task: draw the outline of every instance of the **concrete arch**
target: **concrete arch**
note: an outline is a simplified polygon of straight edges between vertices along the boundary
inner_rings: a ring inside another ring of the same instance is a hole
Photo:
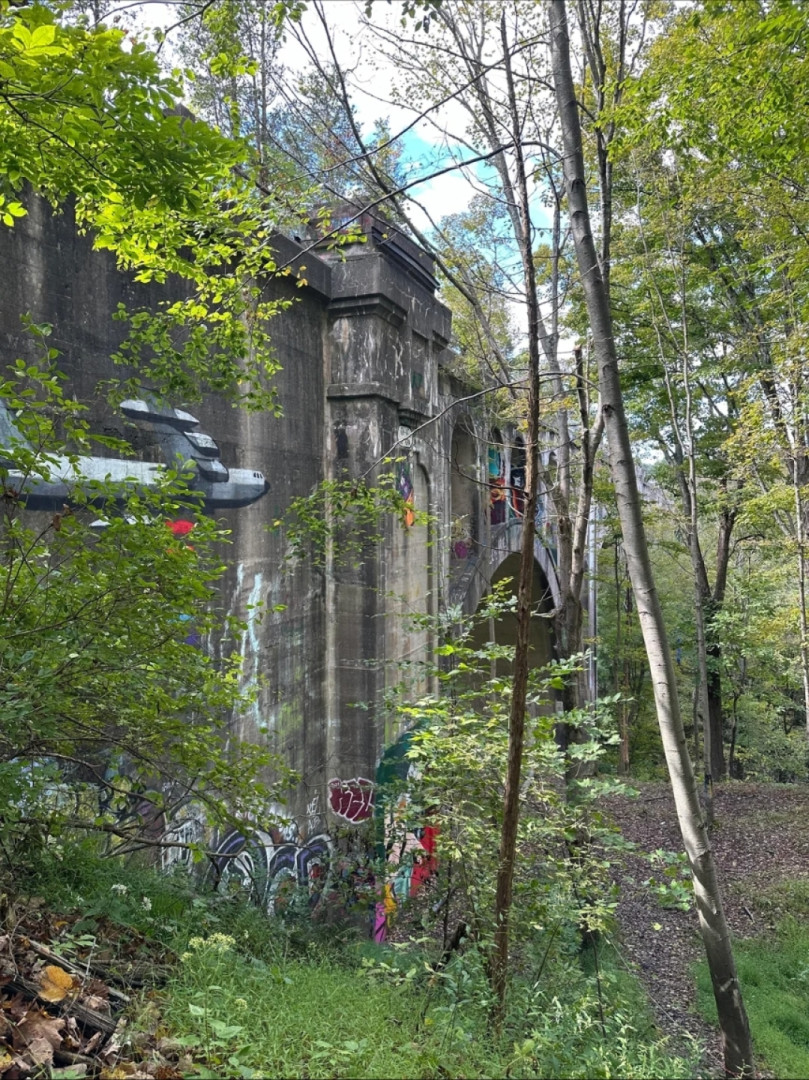
[[[453,426],[450,448],[450,515],[451,559],[463,561],[475,556],[480,546],[480,526],[479,457],[477,440],[473,425],[462,415]]]
[[[553,607],[550,591],[544,574],[538,562],[534,559],[534,617],[531,624],[529,662],[532,668],[545,667],[553,658],[553,637],[550,619],[541,617],[548,615]],[[492,639],[499,645],[515,646],[517,637],[517,622],[516,613],[507,611],[494,620],[475,624],[472,633],[473,646],[481,646]],[[520,553],[515,551],[508,554],[492,574],[490,585],[510,579],[509,592],[516,593],[520,564]],[[510,662],[502,669],[498,660],[498,670],[503,674],[507,674],[511,668]]]
[[[465,615],[476,611],[481,599],[488,592],[502,565],[512,556],[520,551],[522,526],[522,520],[514,519],[491,529],[490,544],[480,549],[473,558],[468,559],[462,573],[453,580],[447,596],[448,605],[461,608]],[[549,603],[548,610],[558,605],[561,600],[555,566],[551,553],[538,537],[534,543],[534,558],[543,576]]]

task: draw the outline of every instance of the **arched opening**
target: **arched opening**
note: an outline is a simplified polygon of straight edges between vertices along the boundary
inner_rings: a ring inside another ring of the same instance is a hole
[[[533,615],[531,625],[529,664],[532,668],[545,666],[553,657],[551,622],[545,616],[554,608],[551,592],[544,574],[538,563],[534,560],[533,571]],[[517,638],[517,612],[505,611],[498,618],[476,623],[472,638],[473,647],[478,648],[493,640],[499,645],[515,646]],[[521,555],[515,551],[507,557],[494,573],[491,580],[492,587],[508,580],[506,595],[516,595]],[[498,661],[497,674],[503,676],[510,674],[511,666],[508,661]]]
[[[477,453],[473,436],[463,422],[459,422],[454,429],[451,447],[451,552],[454,559],[461,560],[467,559],[479,543],[478,528],[478,509],[479,505]]]
[[[488,478],[490,502],[489,510],[491,526],[495,526],[504,523],[506,519],[506,505],[505,456],[501,434],[497,428],[493,428],[490,433],[488,452]]]
[[[524,513],[526,477],[526,454],[524,441],[522,437],[517,434],[511,449],[511,456],[509,480],[510,492],[510,509],[512,514],[517,517],[522,517]]]

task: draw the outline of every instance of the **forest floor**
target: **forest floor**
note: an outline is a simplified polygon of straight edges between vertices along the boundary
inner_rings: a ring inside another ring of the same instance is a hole
[[[809,877],[809,787],[735,782],[715,787],[715,822],[712,839],[730,932],[737,937],[759,936],[772,931],[785,912],[781,905],[784,882]],[[618,915],[623,950],[646,988],[660,1028],[678,1047],[693,1037],[706,1046],[706,1066],[721,1069],[721,1050],[718,1031],[697,1012],[694,967],[703,956],[694,910],[688,912],[662,907],[642,881],[658,873],[641,856],[631,856],[621,865],[615,865],[615,879],[621,888]],[[610,797],[606,809],[626,837],[644,851],[682,851],[682,841],[669,783],[632,781],[638,797]]]

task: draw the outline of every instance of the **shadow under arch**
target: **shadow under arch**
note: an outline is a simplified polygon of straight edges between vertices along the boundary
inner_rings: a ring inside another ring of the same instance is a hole
[[[551,613],[554,606],[551,590],[540,564],[534,558],[533,571],[533,615],[531,626],[529,664],[532,668],[546,666],[553,658],[553,636],[550,618],[544,617]],[[492,633],[497,644],[511,646],[516,645],[517,621],[516,613],[511,611],[502,613],[497,619],[476,623],[472,634],[471,643],[476,649],[490,640]],[[513,552],[506,556],[491,576],[489,588],[505,581],[511,581],[506,588],[508,595],[516,595],[520,563],[520,552]],[[481,593],[476,609],[483,597]]]
[[[446,595],[447,606],[460,608],[465,615],[472,615],[478,608],[482,597],[488,592],[502,565],[513,556],[520,557],[523,523],[521,519],[513,519],[491,528],[489,542],[466,561],[461,572],[454,575]],[[551,552],[537,535],[534,544],[534,558],[544,581],[542,596],[547,592],[549,599],[549,611],[560,603],[560,593],[554,558]],[[512,576],[516,579],[516,572]]]

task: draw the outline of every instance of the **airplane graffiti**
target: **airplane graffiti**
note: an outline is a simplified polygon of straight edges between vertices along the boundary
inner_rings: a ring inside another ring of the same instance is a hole
[[[121,411],[130,419],[151,424],[164,458],[164,463],[152,463],[133,460],[82,455],[70,457],[48,454],[40,472],[23,472],[15,458],[15,448],[32,452],[31,446],[18,429],[5,403],[0,400],[0,466],[6,468],[5,487],[24,497],[27,507],[34,510],[58,510],[71,500],[71,491],[78,488],[93,496],[92,484],[102,482],[123,489],[135,487],[154,488],[159,483],[160,473],[167,466],[179,466],[194,471],[189,488],[200,493],[207,508],[223,509],[247,506],[262,497],[270,487],[263,474],[258,470],[228,467],[221,461],[219,447],[212,437],[199,429],[200,421],[184,410],[141,399],[130,399],[121,403]]]

